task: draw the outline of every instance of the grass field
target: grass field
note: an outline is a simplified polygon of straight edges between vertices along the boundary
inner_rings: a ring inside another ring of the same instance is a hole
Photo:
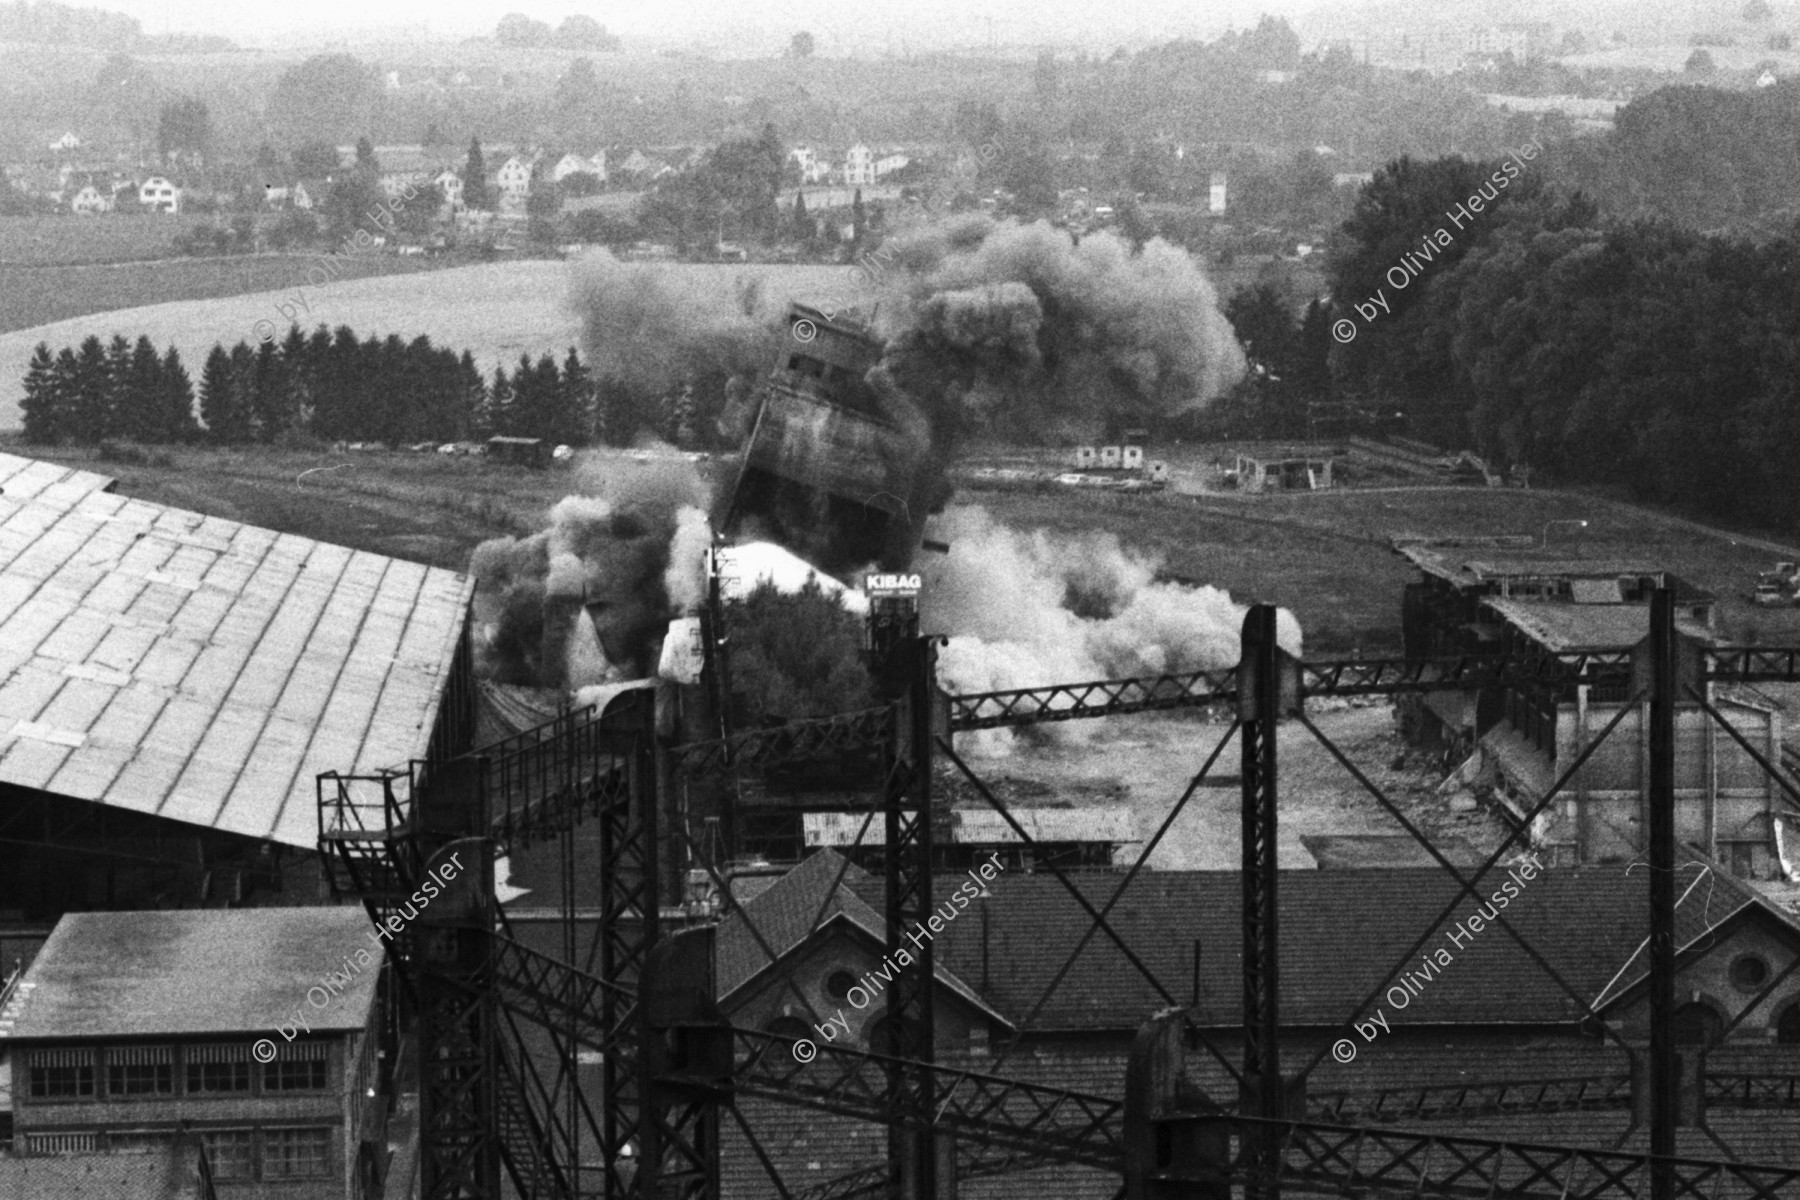
[[[215,257],[95,265],[5,266],[6,287],[0,294],[0,336],[66,320],[162,303],[214,299],[303,285],[306,271],[319,260],[305,255],[273,254],[252,256]],[[441,261],[383,255],[340,257],[338,280],[413,273],[445,266]]]
[[[69,215],[0,217],[0,266],[8,270],[25,265],[58,265],[88,263],[108,263],[166,258],[174,254],[173,241],[179,233],[196,225],[208,223],[209,218],[180,215],[130,213],[87,217]]]
[[[578,342],[578,323],[565,306],[568,266],[561,261],[523,260],[407,274],[334,280],[317,287],[307,285],[304,267],[296,267],[281,289],[212,296],[83,315],[24,329],[0,340],[0,428],[17,428],[22,381],[33,346],[42,339],[55,351],[95,333],[104,340],[119,332],[132,339],[146,333],[160,350],[174,343],[194,375],[213,343],[256,339],[255,324],[266,319],[284,331],[289,320],[278,304],[292,305],[301,327],[348,324],[361,336],[397,334],[407,341],[422,334],[457,351],[470,350],[486,373],[502,362],[510,366],[522,353],[559,355]],[[849,304],[856,296],[851,272],[840,266],[777,266],[726,264],[669,264],[664,269],[675,273],[696,296],[729,294],[741,278],[761,277],[769,300],[792,296],[830,305]],[[223,292],[231,280],[215,279]]]
[[[1777,554],[1750,541],[1617,501],[1578,493],[1475,488],[1409,488],[1244,497],[1225,495],[1195,499],[1163,495],[1144,497],[1017,492],[967,492],[960,498],[981,504],[1012,525],[1074,532],[1096,528],[1114,531],[1125,543],[1159,554],[1168,572],[1222,586],[1240,601],[1263,600],[1293,609],[1300,620],[1308,654],[1398,654],[1401,590],[1417,571],[1390,549],[1396,535],[1525,534],[1542,539],[1547,521],[1587,520],[1586,529],[1560,524],[1549,529],[1552,547],[1565,548],[1570,558],[1638,561],[1673,571],[1720,596],[1721,631],[1746,642],[1800,640],[1800,610],[1755,608],[1745,597],[1758,571],[1770,569]]]
[[[1720,596],[1723,633],[1745,641],[1800,642],[1800,611],[1755,609],[1745,597],[1754,575],[1775,557],[1769,548],[1612,500],[1564,492],[1434,488],[1256,497],[1135,497],[1057,492],[961,492],[956,502],[980,504],[1013,527],[1070,532],[1110,529],[1128,546],[1161,558],[1168,572],[1223,587],[1240,601],[1264,600],[1292,608],[1301,621],[1308,656],[1398,653],[1401,589],[1417,572],[1389,548],[1397,534],[1543,534],[1546,521],[1587,520],[1588,528],[1552,527],[1551,542],[1574,558],[1645,561],[1673,571]],[[460,570],[474,546],[488,537],[536,531],[547,508],[574,486],[562,470],[532,471],[427,455],[174,450],[172,467],[134,466],[99,462],[88,452],[44,452],[12,443],[9,452],[52,458],[117,477],[124,494]],[[630,472],[631,462],[601,454],[598,470]],[[315,466],[334,469],[299,476]]]

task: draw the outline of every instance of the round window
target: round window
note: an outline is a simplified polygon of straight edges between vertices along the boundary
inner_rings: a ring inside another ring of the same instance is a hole
[[[1733,961],[1729,969],[1730,978],[1734,986],[1742,991],[1753,992],[1759,989],[1767,983],[1770,972],[1769,963],[1757,954],[1746,954],[1740,956]]]
[[[847,1000],[849,990],[858,984],[858,977],[846,970],[839,969],[829,974],[826,979],[825,985],[827,993],[835,1000]]]

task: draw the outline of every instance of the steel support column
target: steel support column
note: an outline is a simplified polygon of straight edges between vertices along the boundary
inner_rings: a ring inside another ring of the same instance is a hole
[[[629,990],[637,988],[645,960],[658,934],[656,764],[653,752],[653,711],[648,704],[636,717],[637,732],[623,735],[628,746],[625,756],[629,780],[627,801],[602,807],[599,814],[601,907],[598,977]],[[622,1200],[638,1192],[637,1178],[647,1147],[646,1090],[633,1061],[617,1053],[608,1053],[602,1065],[602,1151],[607,1161],[605,1200]],[[601,995],[602,1019],[606,1029],[618,1029],[633,1005],[627,992],[608,987]]]
[[[496,1010],[493,951],[493,864],[490,844],[473,840],[453,844],[472,857],[438,904],[419,911],[406,957],[415,976],[419,1006],[421,1179],[420,1196],[427,1200],[499,1197],[500,1193],[501,1146],[497,1116]]]
[[[907,681],[884,776],[886,941],[888,953],[898,961],[902,951],[913,960],[888,989],[886,1023],[888,1045],[873,1048],[896,1059],[887,1069],[887,1100],[894,1115],[889,1130],[889,1194],[901,1200],[936,1200],[937,1184],[935,1140],[930,1131],[934,1094],[931,1067],[935,1045],[933,1010],[934,965],[932,920],[932,705],[935,689],[935,644],[917,634],[896,645],[896,677]]]
[[[1675,709],[1678,685],[1673,593],[1660,587],[1651,594],[1650,631],[1645,648],[1650,676],[1648,805],[1650,917],[1649,960],[1649,1055],[1651,1200],[1674,1200],[1674,1177],[1669,1160],[1675,1153],[1681,1070],[1674,1041],[1675,801],[1674,795]]]
[[[1277,891],[1277,789],[1276,730],[1281,708],[1281,662],[1276,637],[1276,609],[1261,603],[1251,608],[1244,620],[1238,686],[1241,724],[1243,989],[1244,1003],[1244,1087],[1239,1110],[1246,1115],[1278,1120],[1285,1116],[1280,1068]],[[1268,1173],[1246,1187],[1246,1200],[1277,1200],[1275,1145],[1269,1142],[1254,1149],[1255,1158],[1265,1164]]]

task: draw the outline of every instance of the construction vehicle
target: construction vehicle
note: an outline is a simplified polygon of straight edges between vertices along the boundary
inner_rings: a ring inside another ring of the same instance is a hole
[[[829,575],[844,578],[865,567],[898,572],[911,564],[928,513],[940,509],[951,492],[941,466],[933,462],[930,424],[913,400],[884,379],[870,380],[883,351],[882,343],[848,318],[792,304],[777,360],[764,382],[724,420],[747,430],[736,473],[714,512],[714,528],[732,540],[754,538],[779,543]]]
[[[1760,573],[1752,597],[1753,603],[1767,607],[1800,605],[1800,566],[1793,562],[1782,561],[1777,563],[1774,570]]]

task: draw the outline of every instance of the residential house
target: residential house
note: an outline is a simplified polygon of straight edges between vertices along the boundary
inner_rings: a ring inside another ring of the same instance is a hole
[[[877,180],[908,165],[910,160],[907,155],[899,153],[890,153],[874,161],[874,174]]]
[[[1465,33],[1465,52],[1471,55],[1485,57],[1509,55],[1520,62],[1539,56],[1547,50],[1551,41],[1552,27],[1546,23],[1503,23],[1496,26],[1475,27]]]
[[[322,208],[329,194],[331,183],[325,178],[315,178],[297,181],[291,190],[290,205],[296,209],[312,211]]]
[[[552,178],[559,183],[571,175],[579,173],[593,174],[602,184],[607,180],[606,151],[602,149],[593,155],[586,157],[573,153],[566,153],[551,169]]]
[[[1225,172],[1213,172],[1210,177],[1208,197],[1208,210],[1211,215],[1222,216],[1227,212],[1227,194],[1228,178]]]
[[[384,195],[390,199],[402,196],[409,188],[415,190],[431,181],[431,171],[422,169],[405,169],[401,170],[383,170],[378,181]]]
[[[181,190],[164,177],[153,175],[142,182],[138,189],[138,200],[140,205],[149,210],[171,214],[177,213],[179,209]]]
[[[812,147],[800,146],[789,151],[788,158],[797,165],[802,183],[816,184],[825,180],[830,172],[829,165],[822,161]]]
[[[621,170],[639,181],[646,181],[668,171],[668,167],[659,160],[645,153],[640,149],[633,149],[621,165]]]
[[[11,1068],[14,1141],[26,1154],[164,1151],[189,1134],[203,1142],[219,1200],[284,1197],[294,1200],[359,1200],[377,1195],[386,1163],[385,1101],[378,1073],[378,984],[384,965],[383,945],[360,908],[317,907],[73,913],[64,916],[12,992],[0,1046]]]
[[[847,152],[843,169],[843,183],[847,186],[863,186],[873,184],[876,180],[873,152],[868,145],[859,142],[849,148]]]
[[[460,212],[463,207],[464,182],[460,172],[454,169],[446,168],[437,174],[431,181],[436,184],[451,212]]]
[[[1287,1071],[1315,1061],[1303,1093],[1309,1119],[1333,1123],[1404,1123],[1338,1115],[1411,1089],[1520,1081],[1595,1078],[1627,1093],[1622,1102],[1559,1112],[1475,1105],[1432,1114],[1431,1131],[1461,1137],[1644,1153],[1644,1077],[1633,1065],[1647,1044],[1646,952],[1648,917],[1644,873],[1597,866],[1554,868],[1520,855],[1484,876],[1482,894],[1513,887],[1502,917],[1539,955],[1535,960],[1497,923],[1470,922],[1477,907],[1441,869],[1283,870],[1279,884],[1281,1043]],[[954,914],[934,937],[936,1058],[949,1067],[1115,1098],[1123,1096],[1126,1061],[1137,1029],[1175,1000],[1229,1065],[1242,1062],[1242,878],[1238,872],[1159,871],[1142,874],[1107,918],[1136,961],[1104,937],[1086,937],[1122,877],[1112,872],[1071,876],[1087,908],[1055,876],[1006,870],[987,882],[960,873],[933,879],[937,912]],[[862,1049],[878,1044],[885,1019],[883,880],[822,850],[722,920],[716,938],[718,1003],[733,1025]],[[1757,995],[1800,957],[1800,921],[1685,846],[1679,868],[1684,884],[1710,872],[1707,884],[1678,892],[1675,1034],[1690,1082],[1699,1070],[1713,1079],[1800,1073],[1800,973]],[[883,1161],[884,1127],[742,1096],[737,1110],[785,1180],[831,1181]],[[1800,1147],[1787,1111],[1732,1102],[1708,1086],[1703,1123],[1683,1122],[1678,1155],[1799,1166]],[[1053,1166],[958,1181],[958,1194],[980,1200],[1109,1200],[1119,1178],[1088,1168]],[[748,1138],[732,1127],[720,1138],[724,1197],[766,1196],[769,1181]],[[1347,1065],[1329,1055],[1373,993],[1388,1029]],[[1190,1085],[1230,1106],[1239,1094],[1226,1065],[1198,1049],[1188,1055]],[[1393,985],[1403,961],[1426,980],[1412,993]],[[1421,972],[1414,940],[1424,934],[1432,968]]]
[[[512,155],[496,171],[493,183],[499,199],[499,208],[502,213],[522,213],[530,194],[534,165],[530,157],[522,155]]]
[[[94,215],[111,211],[113,207],[113,199],[110,190],[104,192],[99,188],[90,183],[79,190],[71,202],[71,210],[78,215]]]
[[[264,188],[264,205],[271,208],[280,208],[289,206],[292,202],[294,189],[287,186],[279,186],[265,183]]]
[[[61,154],[68,154],[80,149],[82,143],[78,136],[71,132],[65,132],[62,136],[49,144],[49,149],[53,152]]]

